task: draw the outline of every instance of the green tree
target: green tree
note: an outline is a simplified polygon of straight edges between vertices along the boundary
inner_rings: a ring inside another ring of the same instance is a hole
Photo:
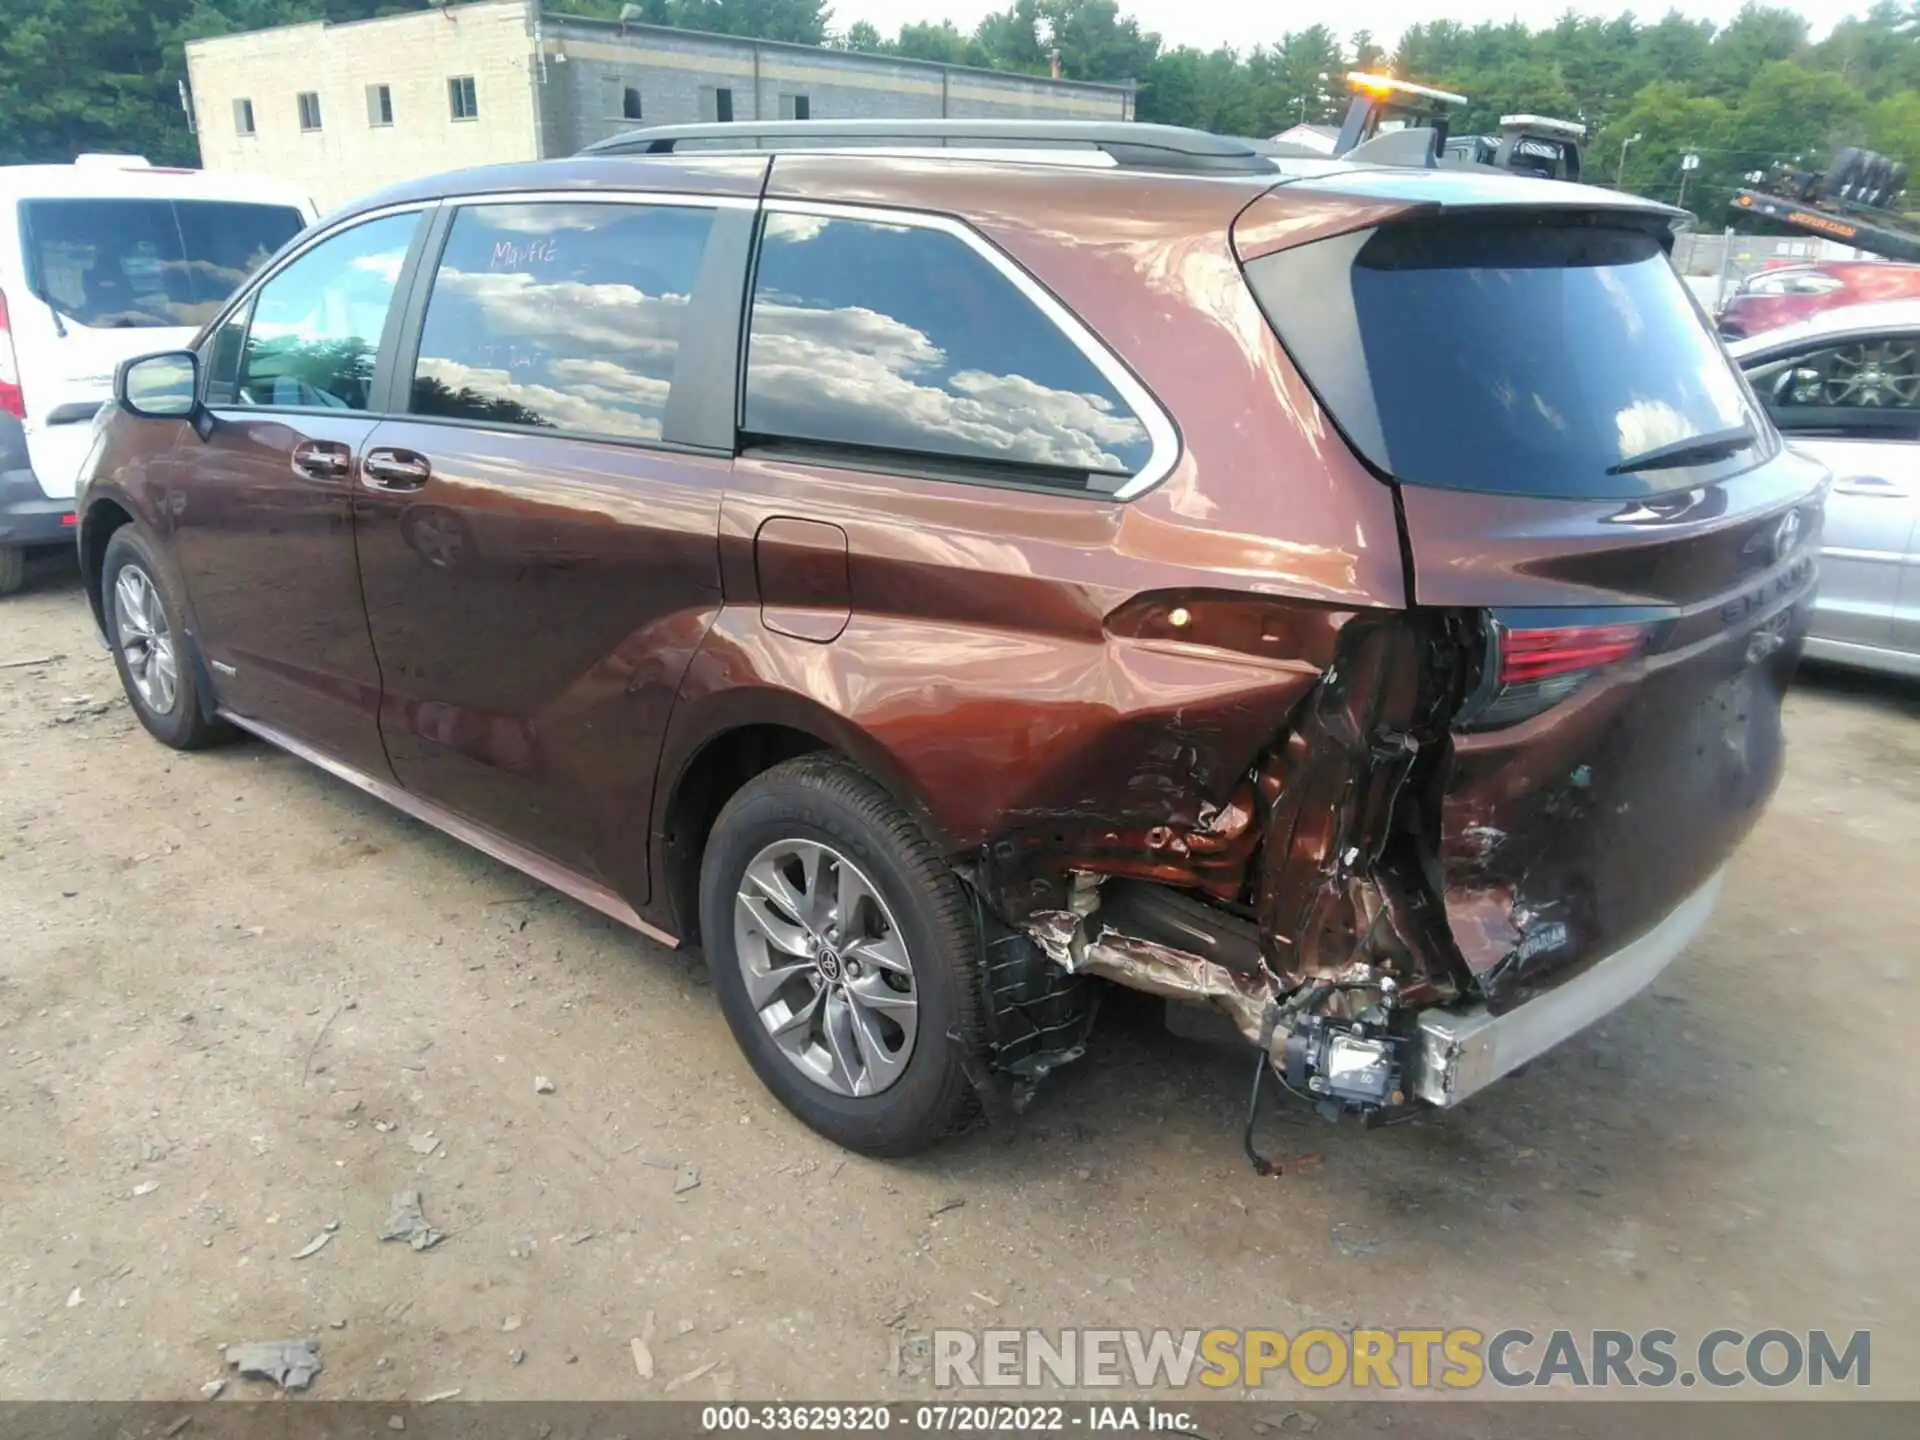
[[[1376,73],[1388,62],[1387,52],[1375,41],[1372,31],[1364,28],[1354,32],[1351,38],[1352,68],[1363,72]]]

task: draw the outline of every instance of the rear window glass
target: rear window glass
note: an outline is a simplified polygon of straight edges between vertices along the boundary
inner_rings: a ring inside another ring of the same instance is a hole
[[[95,328],[197,327],[213,316],[236,287],[305,225],[301,212],[291,207],[231,202],[137,198],[36,199],[21,204],[21,229],[31,287],[68,321]]]
[[[1610,474],[1609,468],[1697,437],[1721,435],[1753,421],[1746,391],[1652,234],[1581,226],[1516,225],[1496,228],[1455,224],[1398,226],[1285,251],[1252,262],[1248,275],[1270,320],[1348,438],[1371,463],[1405,483],[1460,490],[1572,498],[1629,497],[1693,484],[1688,467],[1662,466]],[[1755,422],[1756,445],[1733,456],[1743,467],[1765,458],[1771,442],[1763,423]]]

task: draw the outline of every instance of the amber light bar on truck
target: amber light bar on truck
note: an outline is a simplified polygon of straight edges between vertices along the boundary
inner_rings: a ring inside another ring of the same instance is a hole
[[[1567,699],[1598,672],[1632,658],[1642,649],[1648,633],[1645,625],[1629,623],[1563,627],[1511,627],[1493,623],[1490,679],[1469,703],[1463,721],[1469,729],[1498,728],[1536,715]]]

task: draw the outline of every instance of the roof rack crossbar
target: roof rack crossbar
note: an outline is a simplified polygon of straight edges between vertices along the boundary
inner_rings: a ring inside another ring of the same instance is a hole
[[[1083,148],[1104,152],[1117,167],[1163,170],[1239,173],[1271,173],[1271,162],[1243,140],[1180,127],[1122,121],[931,119],[923,120],[862,120],[740,121],[654,126],[628,131],[594,143],[579,153],[599,155],[675,154],[679,148],[793,151],[847,145],[946,148],[1026,147]]]

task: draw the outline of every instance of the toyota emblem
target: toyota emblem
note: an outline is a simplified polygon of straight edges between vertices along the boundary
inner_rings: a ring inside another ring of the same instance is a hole
[[[1799,511],[1795,509],[1786,513],[1777,524],[1773,536],[1773,559],[1777,562],[1790,554],[1799,543],[1803,522]]]

